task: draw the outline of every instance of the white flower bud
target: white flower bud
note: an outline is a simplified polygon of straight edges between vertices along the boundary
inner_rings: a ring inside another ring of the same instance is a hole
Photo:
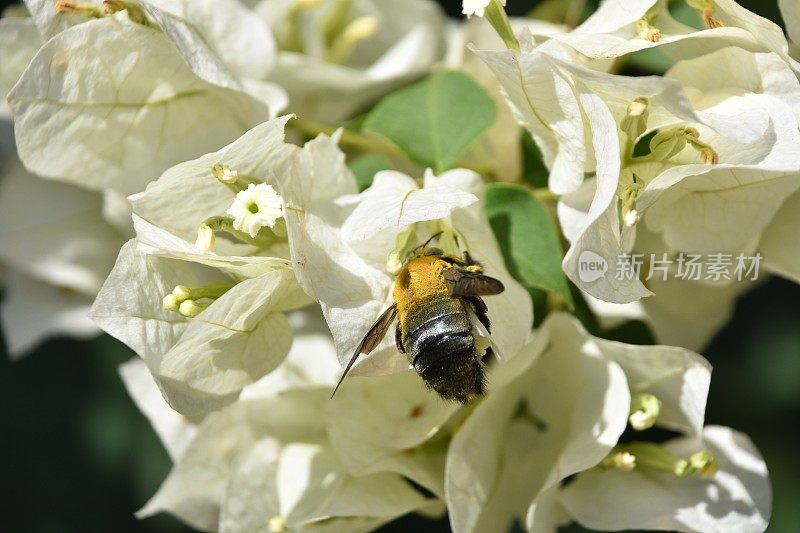
[[[163,298],[162,303],[162,307],[166,310],[177,312],[179,312],[180,301],[174,294],[169,294]]]
[[[209,252],[214,248],[215,242],[215,234],[212,228],[206,224],[202,224],[198,229],[197,234],[197,238],[195,244],[197,248],[204,252]]]
[[[179,310],[180,314],[191,319],[201,313],[204,307],[193,300],[186,300],[180,303]]]
[[[271,518],[268,525],[271,533],[283,533],[286,529],[285,519],[281,515],[276,515]]]
[[[191,290],[188,286],[178,285],[173,289],[172,294],[177,298],[180,303],[186,300],[191,298]]]
[[[282,199],[270,185],[262,184],[250,184],[247,189],[242,191],[237,194],[231,207],[227,210],[227,214],[234,218],[233,225],[235,229],[246,233],[255,238],[261,228],[274,226],[277,220],[283,216],[282,207]]]

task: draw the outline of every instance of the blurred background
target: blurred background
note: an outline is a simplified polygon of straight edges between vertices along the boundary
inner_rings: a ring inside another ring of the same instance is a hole
[[[0,532],[47,533],[76,532],[116,532],[173,533],[190,531],[172,518],[164,515],[138,522],[133,515],[156,490],[169,471],[170,461],[147,422],[129,399],[116,368],[135,354],[107,335],[90,342],[53,339],[20,361],[12,363],[7,356],[4,341],[0,341],[0,454],[7,462],[0,475]],[[749,434],[766,459],[774,489],[774,508],[769,532],[794,533],[800,530],[800,456],[797,452],[800,426],[800,286],[775,277],[738,301],[734,317],[703,353],[714,366],[706,423],[732,426]],[[409,516],[380,530],[386,532],[449,531],[446,519],[436,522]],[[664,58],[653,54],[636,57],[624,74],[661,73],[667,66]],[[744,7],[781,24],[776,0],[738,0]],[[631,324],[603,335],[628,342],[646,342],[648,335],[643,324]],[[514,15],[523,15],[535,8],[544,9],[541,2],[508,0],[508,11]],[[461,1],[440,1],[451,16],[460,16]],[[567,9],[571,0],[548,1],[550,12]],[[528,172],[542,172],[541,164],[528,160]],[[591,1],[586,4],[587,13],[594,7]],[[582,531],[573,525],[569,532]]]

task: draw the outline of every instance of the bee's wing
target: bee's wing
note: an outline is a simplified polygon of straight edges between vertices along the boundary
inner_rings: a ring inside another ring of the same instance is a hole
[[[331,397],[333,397],[346,376],[358,358],[360,354],[368,355],[379,344],[386,334],[390,326],[397,314],[397,309],[396,304],[392,304],[389,308],[384,311],[376,321],[359,344],[344,371],[342,376],[336,386]]]
[[[443,276],[451,296],[468,297],[487,296],[501,294],[504,290],[503,283],[498,280],[480,273],[468,271],[453,267],[444,271]]]

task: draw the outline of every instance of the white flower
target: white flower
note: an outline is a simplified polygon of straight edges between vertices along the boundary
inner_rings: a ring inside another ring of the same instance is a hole
[[[173,409],[196,419],[235,400],[243,388],[275,369],[284,360],[292,343],[292,329],[284,312],[311,303],[298,284],[292,270],[285,233],[260,236],[253,242],[237,242],[219,238],[214,253],[202,250],[191,244],[197,236],[197,228],[219,220],[235,196],[236,183],[223,184],[212,171],[221,161],[253,181],[282,175],[301,150],[282,141],[285,117],[258,126],[227,147],[169,169],[142,193],[132,197],[137,238],[124,246],[114,268],[92,308],[92,318],[105,330],[127,344],[144,359]],[[268,185],[252,188],[277,194]],[[229,227],[235,237],[252,238]]]
[[[707,451],[712,453],[717,462],[718,472],[711,476],[678,477],[672,474],[641,470],[638,466],[628,472],[618,469],[594,469],[580,474],[559,494],[559,502],[568,515],[585,527],[600,530],[649,529],[665,529],[679,531],[727,531],[760,532],[767,528],[771,512],[772,496],[767,468],[758,451],[747,436],[724,427],[707,426],[701,434],[675,439],[666,443],[663,448],[678,457],[690,457],[693,453]]]
[[[476,15],[483,18],[485,10],[493,0],[463,0],[462,10],[462,14],[469,16]],[[499,0],[501,5],[506,6],[506,0]]]
[[[455,435],[448,450],[445,490],[453,531],[465,532],[507,529],[515,518],[540,523],[534,531],[548,530],[540,522],[560,521],[552,509],[555,494],[550,493],[566,477],[593,467],[611,452],[627,424],[632,394],[651,393],[663,403],[655,424],[694,435],[701,430],[710,377],[709,364],[699,356],[685,350],[662,346],[633,346],[594,338],[588,335],[576,320],[557,313],[548,318],[534,338],[516,358],[500,365],[491,372],[487,397],[466,420]]]
[[[532,309],[528,293],[509,275],[482,209],[483,184],[479,176],[471,171],[453,170],[437,176],[428,171],[422,188],[411,178],[398,172],[388,171],[377,174],[371,188],[357,197],[334,197],[317,171],[317,181],[298,194],[297,187],[288,186],[295,196],[287,197],[287,224],[298,278],[308,294],[320,301],[335,341],[340,360],[344,365],[377,317],[390,305],[394,276],[386,271],[391,255],[398,252],[396,241],[400,232],[409,231],[415,244],[421,244],[441,228],[459,237],[461,245],[483,264],[488,274],[502,281],[507,290],[489,303],[489,318],[495,326],[492,335],[503,355],[513,356],[526,340],[532,321]],[[353,373],[377,375],[401,371],[408,367],[409,361],[396,350],[392,335],[388,335],[376,350],[355,365]],[[290,183],[300,183],[303,179],[301,174],[292,177]],[[342,179],[328,172],[331,180]],[[406,255],[400,250],[402,262]]]
[[[444,55],[445,18],[439,6],[426,0],[367,0],[356,2],[345,0],[327,0],[323,2],[310,2],[303,0],[262,0],[255,8],[275,34],[279,49],[277,66],[267,78],[286,89],[290,98],[290,110],[302,118],[336,123],[349,118],[394,89],[423,75]]]
[[[265,183],[257,184],[250,183],[247,188],[237,194],[231,207],[225,212],[234,218],[233,225],[235,229],[248,233],[252,237],[256,237],[261,228],[267,227],[272,229],[278,219],[283,216],[281,197],[277,193],[273,187]]]

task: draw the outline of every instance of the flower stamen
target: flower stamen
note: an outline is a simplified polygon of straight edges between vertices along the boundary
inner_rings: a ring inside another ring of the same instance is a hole
[[[369,39],[375,35],[379,29],[380,23],[377,18],[369,16],[363,16],[355,19],[348,24],[337,38],[332,43],[327,56],[327,60],[332,63],[342,64],[346,62],[358,44]]]
[[[643,431],[652,427],[656,422],[661,410],[662,404],[660,400],[654,395],[646,393],[637,393],[632,397],[630,410],[629,421],[632,428],[637,431]]]
[[[188,318],[192,318],[196,316],[210,305],[214,301],[231,289],[233,285],[226,283],[219,283],[206,286],[190,287],[183,285],[179,285],[174,288],[171,293],[165,296],[162,301],[162,305],[164,309],[178,313]]]
[[[617,446],[599,465],[600,468],[614,468],[624,471],[630,471],[634,469],[642,469],[670,474],[680,477],[687,477],[695,475],[703,477],[713,477],[718,470],[718,461],[712,453],[705,451],[694,453],[687,460],[677,457],[665,449],[662,445],[650,442],[633,442]]]
[[[660,41],[662,34],[661,30],[653,26],[652,23],[657,14],[657,6],[648,11],[643,17],[636,22],[635,29],[638,36],[642,39],[652,42],[656,42]]]

